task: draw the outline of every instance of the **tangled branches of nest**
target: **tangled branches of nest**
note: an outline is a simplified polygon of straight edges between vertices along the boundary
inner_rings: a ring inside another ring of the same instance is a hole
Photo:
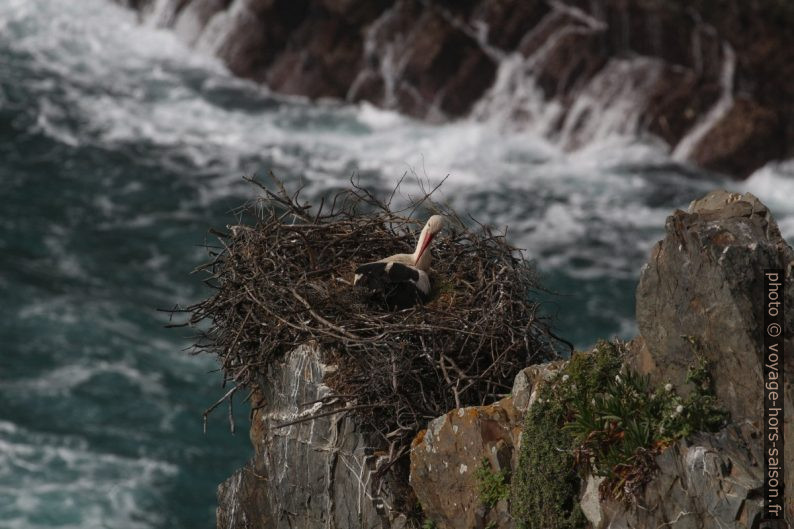
[[[484,225],[476,232],[467,229],[453,212],[432,206],[428,196],[413,204],[447,215],[449,228],[433,242],[432,299],[422,306],[394,312],[364,297],[351,285],[356,265],[397,253],[412,253],[423,219],[410,219],[409,210],[392,211],[389,205],[356,185],[315,208],[280,187],[276,192],[262,186],[265,196],[246,210],[256,220],[249,226],[238,225],[219,236],[223,246],[203,268],[209,275],[207,282],[216,290],[211,297],[189,308],[190,324],[210,323],[196,349],[217,353],[226,380],[236,388],[253,387],[272,362],[291,349],[310,342],[319,344],[327,363],[338,366],[329,384],[344,403],[336,410],[348,410],[375,441],[391,447],[394,461],[406,452],[414,435],[430,420],[456,407],[485,404],[510,391],[515,375],[528,364],[555,358],[558,344],[529,296],[536,286],[531,267],[515,249]]]

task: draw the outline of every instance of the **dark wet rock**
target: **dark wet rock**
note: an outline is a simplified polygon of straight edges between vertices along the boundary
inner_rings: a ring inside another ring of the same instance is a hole
[[[269,67],[265,79],[270,87],[282,93],[307,96],[312,98],[327,97],[344,98],[360,69],[363,44],[356,34],[357,28],[347,23],[343,19],[319,16],[304,23],[292,33],[290,43],[275,59]]]
[[[774,111],[764,107],[750,99],[741,97],[736,99],[725,114],[703,138],[691,154],[692,161],[702,167],[715,171],[725,173],[736,171],[742,174],[748,174],[771,158],[783,158],[786,150],[784,129],[779,115]]]
[[[486,29],[485,40],[489,45],[502,50],[514,50],[518,49],[526,35],[537,26],[552,9],[548,3],[535,1],[515,2],[500,0],[502,1],[481,2],[472,10],[469,18],[471,26],[476,31],[477,27]]]
[[[382,107],[398,109],[415,116],[437,120],[466,114],[493,82],[497,64],[468,32],[454,24],[439,10],[425,9],[416,1],[398,1],[367,28],[365,36],[364,68],[351,88],[349,96],[352,100],[367,100]],[[381,86],[379,90],[372,90],[372,86]]]
[[[711,170],[743,177],[768,161],[794,156],[794,64],[783,51],[794,48],[794,10],[781,1],[702,3],[619,0],[509,2],[501,0],[471,0],[464,2],[429,2],[425,0],[237,0],[171,0],[155,4],[150,0],[115,0],[140,11],[143,17],[157,16],[156,24],[173,27],[185,40],[218,55],[236,75],[267,83],[274,91],[317,98],[328,97],[366,102],[436,122],[468,115],[477,107],[477,118],[508,117],[515,125],[534,127],[573,150],[592,140],[594,134],[655,134],[667,143],[678,160],[693,162]],[[532,110],[559,108],[558,116],[537,116]],[[717,106],[732,98],[736,103],[728,108]],[[629,85],[619,92],[614,87],[623,80]]]
[[[560,37],[557,43],[544,57],[537,76],[537,82],[547,98],[559,98],[568,99],[575,98],[577,94],[608,62],[609,58],[600,45],[603,30],[582,27],[578,30],[570,32]]]

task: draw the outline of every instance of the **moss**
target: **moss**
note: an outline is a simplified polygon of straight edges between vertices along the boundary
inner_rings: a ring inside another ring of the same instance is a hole
[[[482,461],[481,465],[476,471],[475,476],[478,482],[479,497],[484,506],[492,509],[500,500],[507,499],[510,493],[510,488],[507,482],[507,477],[505,471],[496,472],[492,470],[487,458]]]
[[[529,529],[571,529],[585,527],[586,521],[575,498],[580,484],[574,466],[574,460],[571,452],[558,448],[571,446],[572,438],[570,433],[562,429],[566,412],[562,403],[544,398],[543,393],[527,414],[522,435],[518,467],[514,479],[511,494],[511,510],[518,527]]]
[[[527,414],[522,435],[518,466],[511,491],[511,508],[513,516],[520,527],[528,529],[571,529],[585,527],[586,520],[578,504],[577,497],[580,485],[573,448],[574,440],[572,433],[564,428],[570,419],[577,400],[584,400],[604,386],[620,369],[623,354],[618,345],[606,342],[599,342],[592,353],[574,355],[564,370],[550,383],[539,390],[538,398]],[[559,380],[564,380],[579,391],[566,396],[560,395],[556,390]]]

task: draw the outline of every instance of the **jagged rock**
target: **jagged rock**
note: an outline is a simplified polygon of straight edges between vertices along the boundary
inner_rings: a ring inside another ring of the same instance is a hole
[[[539,389],[544,383],[548,383],[557,373],[560,369],[564,368],[567,363],[564,359],[556,361],[530,366],[519,372],[515,379],[511,394],[513,407],[523,416],[534,402],[537,398]]]
[[[410,491],[393,489],[389,474],[377,484],[373,477],[379,458],[375,449],[356,428],[353,420],[341,414],[334,414],[285,427],[280,426],[303,416],[319,407],[319,400],[334,393],[323,381],[335,370],[334,366],[323,363],[323,354],[319,348],[306,345],[291,351],[278,363],[271,367],[268,379],[259,385],[259,401],[265,405],[254,412],[250,434],[255,451],[254,459],[245,467],[237,472],[219,488],[218,528],[278,529],[355,528],[398,528],[404,524],[405,518],[396,507],[411,497]]]
[[[591,140],[592,134],[637,134],[649,130],[667,143],[678,160],[697,163],[709,169],[743,177],[768,161],[794,156],[794,63],[779,51],[794,48],[794,32],[786,30],[794,20],[794,10],[783,2],[728,0],[719,9],[706,2],[693,6],[686,2],[628,2],[624,0],[504,2],[500,0],[475,0],[464,2],[429,2],[425,0],[234,0],[115,0],[140,11],[144,17],[157,16],[156,24],[174,27],[184,40],[219,56],[235,74],[261,82],[282,93],[370,102],[435,122],[465,116],[475,109],[477,117],[505,116],[528,125],[574,150]]]
[[[637,292],[637,323],[644,342],[633,362],[657,381],[667,381],[684,386],[687,366],[693,363],[697,348],[711,364],[716,394],[735,422],[749,421],[760,428],[763,415],[763,273],[765,269],[779,268],[785,271],[786,288],[783,296],[788,307],[794,307],[794,252],[781,236],[777,226],[768,209],[753,195],[716,191],[692,203],[687,212],[677,211],[666,220],[666,237],[653,248],[649,262],[643,269]],[[784,362],[785,376],[785,408],[794,410],[794,357],[786,354]],[[794,351],[794,309],[785,311],[785,349]],[[791,417],[789,413],[785,423],[785,434],[794,439]],[[787,442],[785,459],[794,462],[794,444]],[[786,479],[790,484],[794,479],[794,468],[786,467]]]
[[[357,32],[357,28],[340,17],[317,16],[303,22],[290,36],[290,42],[269,66],[266,76],[267,85],[277,91],[288,94],[304,95],[312,98],[327,97],[344,98],[361,68],[363,44]]]
[[[759,527],[763,505],[763,465],[760,435],[753,426],[746,424],[741,428],[733,426],[714,434],[697,434],[686,440],[681,440],[664,451],[656,459],[660,471],[645,487],[636,504],[629,506],[610,501],[592,502],[582,503],[584,512],[595,529],[601,529],[674,527],[684,529],[733,529]],[[588,490],[592,489],[597,480],[592,477],[588,483]]]
[[[471,528],[494,524],[501,528],[512,527],[505,502],[500,502],[492,509],[488,509],[480,499],[476,473],[484,463],[493,472],[510,474],[519,419],[508,398],[490,406],[461,408],[436,419],[416,438],[411,455],[411,484],[422,506],[424,515],[443,528]]]
[[[666,237],[653,248],[648,264],[643,268],[637,292],[637,322],[641,335],[630,344],[629,366],[649,374],[656,384],[671,382],[686,392],[686,369],[696,361],[696,354],[702,354],[710,363],[710,371],[720,404],[730,411],[732,424],[715,434],[701,433],[673,444],[656,458],[659,472],[645,486],[636,504],[628,506],[610,501],[593,502],[594,477],[589,480],[582,502],[583,511],[595,528],[636,528],[669,526],[698,529],[746,528],[759,527],[763,505],[762,398],[764,268],[785,269],[787,287],[784,294],[786,303],[794,302],[791,280],[794,273],[794,251],[785,243],[768,209],[753,195],[716,191],[692,203],[687,212],[677,211],[666,220]],[[790,408],[794,403],[791,380],[794,373],[794,359],[788,357],[784,367],[788,380],[785,405]],[[786,311],[786,348],[791,349],[794,312]],[[785,460],[794,460],[794,449],[786,446]],[[789,436],[793,435],[789,413],[784,429]],[[794,474],[789,468],[785,479],[791,480]],[[791,506],[791,490],[785,496]]]
[[[515,527],[505,499],[490,508],[482,503],[476,474],[483,464],[493,473],[502,473],[509,479],[517,465],[523,415],[537,396],[538,387],[550,379],[566,362],[558,361],[529,367],[517,374],[511,395],[492,405],[462,408],[450,412],[432,421],[416,438],[411,453],[411,467],[410,482],[427,518],[435,522],[441,528],[456,529],[490,527],[494,529],[509,529]]]
[[[263,469],[256,467],[255,461],[251,461],[245,466],[237,471],[218,487],[218,507],[216,513],[216,529],[247,529],[277,527],[272,519],[266,489],[263,484],[266,480]]]
[[[412,0],[399,0],[368,27],[365,36],[365,68],[353,84],[349,97],[356,101],[365,99],[380,106],[398,109],[409,114],[434,120],[465,115],[493,82],[496,70],[495,61],[472,35],[461,27],[451,22],[449,13],[439,9],[427,8]],[[380,88],[372,89],[374,83]]]

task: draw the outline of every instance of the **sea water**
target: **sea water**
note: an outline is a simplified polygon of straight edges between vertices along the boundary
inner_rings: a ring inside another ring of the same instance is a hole
[[[384,195],[406,174],[398,199],[404,201],[448,177],[436,196],[462,213],[499,228],[536,263],[545,287],[544,312],[557,317],[556,332],[584,348],[600,337],[633,335],[633,293],[640,269],[653,243],[661,237],[665,216],[709,190],[723,186],[757,193],[772,209],[790,241],[794,233],[794,181],[792,164],[769,165],[743,184],[732,183],[674,162],[664,148],[653,142],[605,134],[576,152],[567,152],[531,128],[519,130],[488,114],[435,127],[365,105],[355,106],[275,96],[260,86],[231,77],[214,59],[187,48],[171,33],[139,23],[134,14],[104,0],[0,0],[0,415],[0,528],[208,528],[214,525],[215,487],[251,456],[243,407],[238,405],[237,434],[229,434],[223,409],[210,419],[207,434],[202,433],[201,412],[224,392],[213,358],[189,356],[190,330],[166,330],[167,316],[156,309],[189,304],[210,293],[190,271],[206,259],[207,229],[235,222],[231,210],[257,195],[241,176],[274,173],[290,183],[302,182],[309,200],[345,187],[351,176]]]

